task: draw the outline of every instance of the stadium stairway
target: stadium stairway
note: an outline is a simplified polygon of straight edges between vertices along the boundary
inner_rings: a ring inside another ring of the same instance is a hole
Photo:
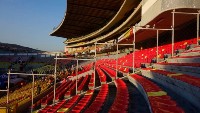
[[[194,46],[194,47],[187,50],[182,51],[184,52],[179,53],[175,56],[168,59],[167,60],[168,63],[200,63],[200,46]]]
[[[125,79],[127,78],[123,78],[123,80],[119,79],[114,80],[116,89],[116,94],[111,90],[115,90],[114,85],[113,83],[109,83],[109,94],[108,99],[103,107],[101,112],[103,113],[106,112],[111,112],[118,113],[129,112],[129,113],[141,111],[147,113],[149,112],[149,110],[146,103],[143,98],[141,94],[130,82]],[[119,102],[121,97],[123,97],[125,103],[124,103],[122,107],[122,103],[124,102]],[[123,94],[120,93],[120,87],[124,87]],[[104,73],[109,76],[111,76],[108,74],[112,74],[114,73],[109,73],[106,71],[102,72]],[[141,100],[136,103],[135,104],[135,100]],[[115,70],[117,68],[113,68],[114,72]],[[126,102],[126,97],[129,100],[127,101]],[[108,67],[105,67],[110,69],[108,70],[112,70]],[[127,87],[127,85],[130,86],[132,87]],[[97,69],[98,71],[98,66]],[[112,97],[115,96],[114,98]],[[130,103],[132,104],[127,104]],[[132,99],[133,98],[135,99]],[[122,109],[119,109],[120,108]]]
[[[170,96],[168,96],[166,92],[162,90],[159,86],[139,75],[135,74],[128,76],[130,82],[132,82],[139,90],[143,95],[145,99],[148,104],[150,112],[153,113],[184,113],[184,110],[180,107],[177,104],[174,100],[172,100]]]
[[[141,71],[143,76],[145,76],[151,79],[156,82],[157,82],[168,88],[169,88],[175,92],[189,101],[194,105],[197,107],[199,107],[200,101],[200,96],[198,92],[200,91],[200,78],[184,74],[180,73],[176,73],[162,70],[156,69],[142,69]]]
[[[125,82],[129,92],[129,102],[128,113],[150,113],[150,111],[148,107],[147,103],[144,98],[143,96],[137,88],[138,87],[136,87],[130,82],[129,82],[128,78],[124,78],[123,81]]]
[[[156,82],[171,90],[179,95],[184,99],[191,103],[196,107],[197,111],[200,110],[200,92],[199,94],[200,88],[200,67],[199,69],[200,65],[199,63],[200,59],[199,52],[198,52],[200,48],[199,46],[197,46],[193,48],[185,51],[184,52],[179,54],[178,56],[167,59],[167,62],[163,63],[156,63],[151,66],[154,68],[145,68],[141,69],[141,71],[142,75],[147,77]]]
[[[189,49],[179,54],[181,56],[196,56],[200,55],[200,46],[194,46],[194,44],[191,48],[191,46],[188,48]]]
[[[200,77],[200,70],[199,72],[200,68],[200,63],[155,63],[154,65],[153,63],[153,67],[157,69],[169,71],[177,73],[182,73],[198,77]]]
[[[167,59],[168,64],[169,63],[200,63],[200,56],[176,56],[178,57],[174,57]]]

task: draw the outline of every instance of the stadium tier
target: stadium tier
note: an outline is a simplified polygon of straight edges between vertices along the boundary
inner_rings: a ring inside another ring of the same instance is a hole
[[[3,76],[4,80],[1,84],[5,85],[0,91],[5,93],[0,94],[0,113],[73,113],[200,113],[200,37],[199,30],[200,0],[102,0],[67,0],[67,8],[64,19],[59,25],[50,35],[60,37],[66,38],[65,45],[65,56],[61,57],[59,56],[48,58],[38,58],[32,59],[25,57],[17,58],[12,56],[6,57],[0,57],[0,68],[8,68],[12,63],[14,68],[21,68],[20,62],[15,62],[23,59],[27,64],[22,68],[25,69],[35,68],[31,71],[27,72],[23,70],[18,73],[29,75],[29,81],[11,92],[9,85],[9,80],[10,72]],[[11,74],[15,74],[11,69]],[[35,84],[34,88],[31,87]]]

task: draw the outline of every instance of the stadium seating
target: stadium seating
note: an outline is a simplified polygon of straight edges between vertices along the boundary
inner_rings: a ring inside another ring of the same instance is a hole
[[[96,65],[96,70],[99,76],[101,84],[106,84],[106,76],[102,70],[98,67]]]
[[[58,103],[56,103],[56,104],[52,106],[53,105],[48,105],[53,99],[53,94],[52,94],[53,92],[50,93],[48,97],[48,95],[44,98],[42,100],[42,105],[43,109],[40,110],[39,113],[53,113],[57,111],[59,112],[65,110],[66,110],[67,104],[70,108],[70,105],[72,105],[70,101],[66,103],[66,102],[62,97],[65,95],[64,99],[65,98],[69,98],[72,93],[74,92],[75,88],[75,81],[67,81],[69,82],[64,82],[57,88],[56,89],[56,99]],[[81,77],[78,81],[78,90],[81,91],[86,84],[86,80],[87,81],[89,77],[88,74],[85,78]],[[75,96],[70,100],[72,101],[76,101],[79,97],[80,96]],[[88,92],[91,93],[93,92]]]
[[[82,97],[78,103],[74,106],[70,112],[71,113],[78,113],[82,112],[82,111],[91,99],[93,92],[93,90],[88,90],[86,94],[85,93],[84,97]]]
[[[103,65],[100,65],[100,68],[109,74],[109,75],[112,79],[113,81],[116,77],[116,71],[113,70]]]
[[[74,80],[74,82],[68,91],[66,92],[64,97],[67,98],[68,98],[73,95],[75,95],[76,86],[76,82]],[[77,86],[78,88],[81,83],[83,79],[83,77],[82,77],[78,79],[77,84]]]
[[[178,73],[183,73],[198,77],[200,77],[199,75],[200,71],[199,73],[200,64],[198,63],[155,63],[157,64],[153,64],[153,66],[154,68],[163,70],[170,71]]]
[[[137,86],[140,91],[141,91],[149,105],[150,109],[153,113],[184,113],[184,110],[178,106],[176,102],[170,98],[165,91],[164,91],[158,86],[154,83],[148,80],[143,77],[136,74],[132,74],[134,75],[130,75],[129,80],[131,82]]]
[[[71,73],[72,79],[67,79],[66,82],[62,82],[56,89],[56,101],[55,105],[52,105],[53,97],[53,91],[50,91],[47,95],[35,102],[32,108],[37,110],[39,107],[38,113],[56,113],[54,112],[62,113],[66,112],[75,113],[82,112],[91,113],[95,113],[101,111],[105,104],[109,93],[106,73],[110,76],[115,84],[117,89],[115,98],[108,111],[110,113],[128,113],[129,101],[130,97],[127,86],[122,79],[116,79],[116,68],[118,72],[126,73],[127,74],[130,81],[138,88],[145,98],[151,112],[156,113],[184,113],[184,109],[180,107],[178,103],[171,98],[167,93],[163,87],[163,89],[159,87],[159,83],[166,87],[175,92],[179,95],[183,97],[194,105],[198,108],[200,97],[198,92],[200,91],[200,87],[199,80],[200,82],[199,69],[200,65],[199,63],[200,59],[199,54],[200,46],[191,46],[191,49],[186,50],[187,45],[189,44],[193,45],[195,39],[191,39],[175,43],[175,48],[182,51],[173,57],[170,56],[171,52],[171,44],[163,45],[158,48],[159,61],[164,61],[159,63],[154,62],[152,63],[152,59],[156,59],[156,47],[145,49],[135,51],[135,63],[134,67],[140,69],[142,76],[136,74],[132,75],[128,75],[129,74],[129,70],[133,65],[133,59],[132,57],[133,53],[123,56],[117,59],[101,59],[97,60],[95,67],[97,73],[96,77],[100,80],[101,86],[100,85],[99,90],[93,89],[94,85],[94,79],[98,80],[94,78],[94,74],[91,70],[95,64],[91,63],[82,66],[82,70],[78,72],[78,79],[77,86],[79,95],[75,95],[76,83],[75,81],[76,75],[75,73]],[[19,106],[31,99],[31,84],[28,84],[20,89],[15,91],[15,94],[11,94],[12,98],[9,98],[9,103],[12,107]],[[53,67],[48,65],[41,68],[35,69],[40,73],[45,73],[48,69],[53,70]],[[42,83],[41,81],[37,81],[36,84],[42,84],[42,92],[46,90],[50,84],[47,82]],[[6,106],[6,97],[0,98],[0,106]],[[151,67],[145,68],[141,68],[141,63],[151,63]],[[169,54],[168,58],[164,60],[164,54]],[[95,97],[93,94],[96,90],[98,93]],[[85,89],[89,89],[84,94]],[[91,74],[86,72],[91,71]],[[179,92],[184,92],[183,95]],[[147,79],[141,76],[149,78]],[[36,91],[33,93],[36,94]],[[20,94],[16,94],[16,92]]]
[[[117,89],[116,96],[114,101],[109,111],[109,113],[127,113],[129,101],[129,95],[128,90],[125,83],[124,84],[123,80],[119,79],[116,79],[115,82]]]
[[[67,101],[65,100],[61,100],[63,101],[59,101],[56,105],[49,106],[51,105],[46,106],[46,107],[39,111],[39,113],[54,113]]]
[[[49,104],[53,101],[54,92],[52,90],[48,95],[42,98],[41,102],[41,106],[44,107]],[[67,84],[68,83],[63,83],[56,89],[56,93],[55,91],[57,99],[59,99],[59,98],[58,94],[59,96],[59,92],[60,94],[62,89],[63,91],[63,89]]]
[[[32,83],[29,83],[25,85],[19,89],[18,89],[8,95],[10,96],[9,100],[9,105],[12,110],[15,111],[22,107],[25,103],[30,102],[31,99]],[[41,87],[41,94],[47,91],[48,91],[49,85],[48,81],[49,81],[47,77],[45,80],[46,81],[37,80],[35,81],[34,96],[35,97],[40,96],[37,94],[37,90],[36,90],[38,85],[42,86]],[[3,97],[1,97],[0,100],[0,106],[5,106],[8,104],[6,104],[7,102],[6,101],[7,97],[5,96]],[[39,101],[38,104],[40,104]],[[36,104],[33,106],[34,107]]]
[[[88,85],[86,83],[89,79],[89,75],[86,75],[85,77],[78,88],[77,90],[79,94],[80,93],[83,91],[84,86]]]
[[[87,109],[86,107],[85,113],[96,113],[100,111],[102,106],[103,106],[107,97],[108,93],[108,85],[106,84],[102,84],[101,88],[98,94],[95,99],[92,103]]]
[[[77,96],[74,96],[60,108],[57,112],[58,113],[64,113],[70,109],[71,109],[72,106],[76,104],[76,102],[80,99],[80,95],[75,95]]]
[[[57,93],[56,91],[57,95],[56,93],[56,99],[55,97],[56,101],[62,100],[60,99],[63,99],[64,95],[68,90],[73,83],[72,81],[67,81],[69,82],[66,82],[62,84],[61,85],[58,89]]]

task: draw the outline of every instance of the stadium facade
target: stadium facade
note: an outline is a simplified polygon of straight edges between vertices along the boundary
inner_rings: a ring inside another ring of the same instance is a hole
[[[182,31],[177,31],[187,24],[187,25],[192,22],[198,22],[197,18],[199,14],[199,6],[200,2],[197,0],[188,0],[184,1],[180,0],[173,1],[173,0],[127,0],[119,0],[99,1],[93,2],[89,0],[87,1],[75,1],[67,0],[67,8],[64,19],[60,24],[50,35],[55,36],[67,38],[65,42],[66,46],[66,52],[73,53],[76,51],[87,51],[95,42],[104,43],[114,39],[118,40],[118,43],[130,43],[129,39],[133,39],[133,34],[131,28],[134,26],[149,28],[162,29],[171,29],[175,36],[175,38],[181,36],[176,36]],[[156,32],[152,30],[140,30],[136,28],[136,44],[151,38],[156,38]],[[166,33],[166,30],[160,30],[159,33],[160,34]],[[198,26],[193,26],[194,30],[198,31]],[[173,37],[172,35],[168,38]],[[128,41],[124,40],[127,39]]]

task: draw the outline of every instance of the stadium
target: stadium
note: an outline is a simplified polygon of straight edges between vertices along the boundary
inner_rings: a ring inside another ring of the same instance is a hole
[[[0,52],[0,78],[0,113],[200,113],[200,41],[199,30],[200,0],[67,0],[67,8],[63,19],[57,27],[49,34],[58,38],[66,38],[65,45],[65,51],[62,53],[51,53],[13,45],[7,46],[0,42],[1,51]]]

